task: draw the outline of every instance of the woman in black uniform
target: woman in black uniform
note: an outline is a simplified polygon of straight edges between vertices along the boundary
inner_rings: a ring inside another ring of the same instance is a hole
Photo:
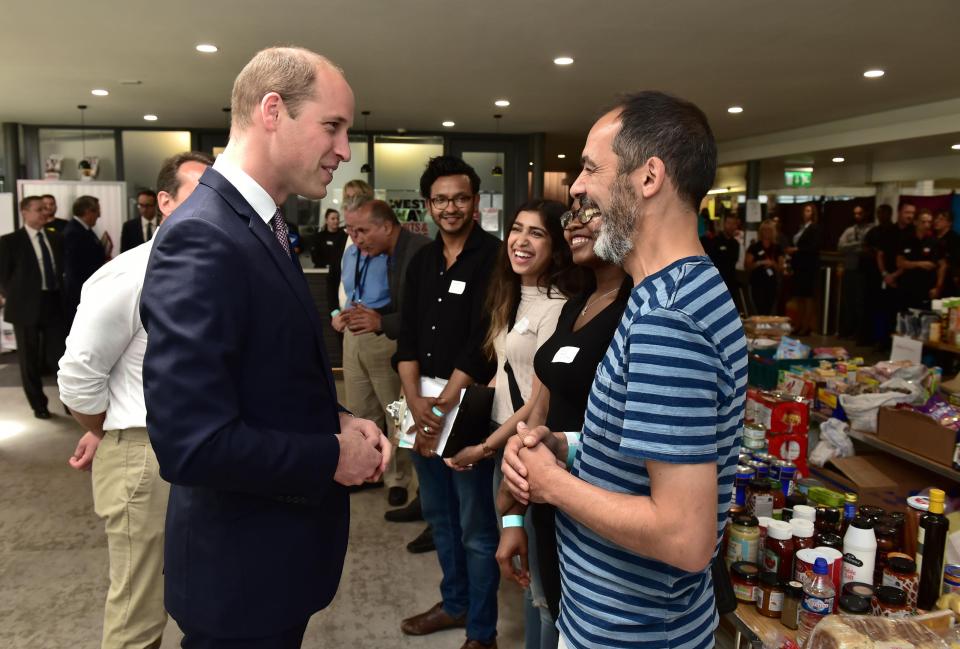
[[[821,243],[821,231],[818,223],[818,210],[816,204],[810,203],[803,206],[803,223],[793,238],[793,245],[787,248],[786,253],[791,255],[791,265],[793,273],[793,294],[798,312],[795,333],[800,336],[810,335],[817,328],[817,307],[815,301],[816,286],[819,276],[820,249]]]
[[[768,219],[759,225],[758,239],[749,246],[746,251],[744,266],[749,275],[750,293],[757,315],[774,315],[774,310],[779,279],[782,267],[782,260],[783,252],[776,240],[776,226]]]
[[[618,326],[633,286],[621,267],[602,261],[594,252],[594,243],[600,227],[599,211],[586,201],[583,208],[576,213],[568,212],[563,216],[564,235],[571,248],[574,263],[593,272],[592,286],[582,294],[569,300],[561,311],[555,332],[537,351],[534,362],[537,380],[542,384],[527,423],[531,427],[546,425],[550,430],[578,432],[582,429],[588,397],[596,371]],[[533,574],[539,577],[552,620],[541,617],[542,624],[555,624],[559,614],[560,578],[555,531],[555,511],[552,506],[536,504],[529,511],[535,532],[537,570]],[[503,577],[527,586],[531,577],[527,570],[514,570],[513,559],[520,556],[522,566],[526,564],[527,536],[522,527],[507,527],[502,531],[497,557]],[[524,507],[514,502],[503,484],[497,499],[501,514],[524,514]],[[540,637],[551,636],[545,628]]]

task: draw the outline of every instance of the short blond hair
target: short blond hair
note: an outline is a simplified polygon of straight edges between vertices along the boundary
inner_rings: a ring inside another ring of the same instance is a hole
[[[231,108],[232,126],[243,130],[253,124],[252,113],[267,93],[275,92],[281,97],[290,116],[296,120],[301,105],[314,97],[314,86],[319,65],[327,65],[338,70],[340,69],[326,58],[308,49],[297,47],[272,47],[260,51],[252,58],[236,77],[231,94]]]

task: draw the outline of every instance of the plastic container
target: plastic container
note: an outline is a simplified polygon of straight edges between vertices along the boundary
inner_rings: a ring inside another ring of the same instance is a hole
[[[804,519],[812,522],[816,522],[816,509],[809,505],[795,505],[793,509],[793,519]]]
[[[874,578],[874,571],[877,549],[877,544],[872,521],[862,516],[857,516],[850,525],[844,538],[843,549],[843,560],[842,583],[855,582],[872,582]]]
[[[778,580],[786,582],[792,579],[794,548],[791,524],[774,520],[768,525],[764,548],[762,567],[764,572],[775,574]]]
[[[840,551],[825,547],[818,547],[811,550],[804,550],[797,553],[795,558],[794,579],[801,582],[805,586],[812,577],[813,567],[817,558],[822,558],[827,562],[832,582],[838,584],[840,580],[842,561],[842,555]]]
[[[804,587],[804,592],[799,619],[797,641],[800,646],[804,646],[814,627],[824,618],[831,614],[834,609],[835,595],[834,585],[829,576],[829,568],[826,560],[819,556],[813,566],[813,577]]]
[[[794,549],[795,553],[801,550],[815,548],[814,526],[813,522],[803,519],[792,519],[790,522],[794,543]]]

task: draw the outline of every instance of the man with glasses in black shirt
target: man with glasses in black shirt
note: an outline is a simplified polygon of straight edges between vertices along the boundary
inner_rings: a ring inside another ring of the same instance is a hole
[[[423,635],[454,627],[466,627],[467,640],[462,649],[488,649],[496,646],[498,571],[495,554],[499,540],[492,488],[494,460],[488,457],[466,471],[453,471],[435,451],[445,414],[456,405],[460,390],[473,383],[488,383],[496,368],[480,351],[488,322],[483,310],[484,297],[500,241],[480,228],[474,217],[478,205],[480,180],[474,169],[457,157],[441,156],[431,159],[421,179],[421,192],[439,229],[438,237],[415,255],[408,268],[401,317],[401,329],[395,359],[406,399],[415,423],[416,437],[413,459],[418,475],[423,516],[431,526],[443,575],[441,586],[442,601],[426,612],[404,620],[400,628],[408,635]],[[438,398],[425,398],[420,393],[420,377],[434,377],[448,382]]]

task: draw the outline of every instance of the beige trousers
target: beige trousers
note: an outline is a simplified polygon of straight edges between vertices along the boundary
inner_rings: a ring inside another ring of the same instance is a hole
[[[345,393],[345,406],[356,416],[374,421],[393,443],[394,449],[393,458],[383,478],[387,487],[404,487],[412,491],[417,486],[411,482],[415,477],[410,458],[410,450],[397,448],[398,441],[391,418],[386,413],[387,405],[397,400],[400,392],[400,378],[391,365],[391,358],[396,351],[396,343],[385,336],[371,333],[356,335],[345,329],[343,349],[343,374]]]
[[[163,550],[164,526],[169,486],[159,475],[158,463],[145,428],[106,432],[98,447],[92,467],[95,513],[104,520],[108,544],[110,584],[105,605],[102,649],[154,649],[160,646],[167,617],[163,602]]]

